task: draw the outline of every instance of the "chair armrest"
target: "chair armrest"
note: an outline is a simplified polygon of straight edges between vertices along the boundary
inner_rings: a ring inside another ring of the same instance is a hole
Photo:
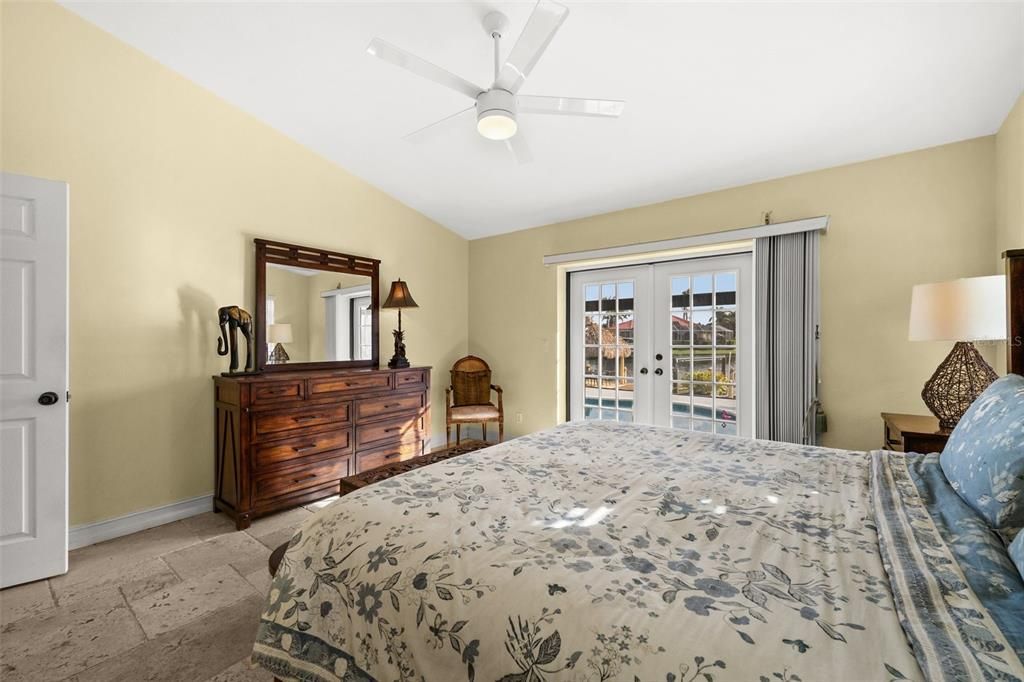
[[[492,384],[490,386],[491,389],[499,394],[502,394],[503,390],[501,386]]]
[[[503,417],[503,392],[502,388],[498,385],[491,384],[490,388],[498,394],[498,403],[497,407],[499,412],[499,417]]]

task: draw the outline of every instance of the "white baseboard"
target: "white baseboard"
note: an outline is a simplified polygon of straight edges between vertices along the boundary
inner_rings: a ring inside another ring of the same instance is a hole
[[[71,527],[69,531],[69,549],[72,550],[148,529],[207,512],[213,510],[212,493],[162,506],[130,513],[123,516],[98,522]],[[443,435],[434,434],[430,442],[430,449],[441,449],[447,444]]]
[[[69,549],[76,549],[169,523],[213,510],[212,493],[154,508],[142,510],[118,517],[98,522],[71,527],[69,531]]]

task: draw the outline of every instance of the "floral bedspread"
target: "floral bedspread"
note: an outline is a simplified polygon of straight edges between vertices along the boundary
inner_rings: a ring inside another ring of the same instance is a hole
[[[614,680],[684,682],[711,680],[896,680],[924,678],[901,626],[880,554],[869,488],[871,457],[866,454],[614,423],[568,424],[413,471],[354,492],[311,517],[295,535],[271,588],[254,647],[254,660],[284,680],[397,680],[518,682]]]

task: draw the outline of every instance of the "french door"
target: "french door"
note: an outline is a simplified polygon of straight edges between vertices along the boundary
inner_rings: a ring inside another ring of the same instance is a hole
[[[741,254],[572,273],[570,277],[569,323],[570,419],[630,421],[696,431],[749,436],[753,434],[753,285],[751,255]]]

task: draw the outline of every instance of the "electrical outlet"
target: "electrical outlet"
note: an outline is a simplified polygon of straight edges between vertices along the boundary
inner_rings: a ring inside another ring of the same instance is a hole
[[[515,423],[517,424],[521,424],[523,423],[523,419],[524,417],[522,412],[517,412],[515,415]]]

